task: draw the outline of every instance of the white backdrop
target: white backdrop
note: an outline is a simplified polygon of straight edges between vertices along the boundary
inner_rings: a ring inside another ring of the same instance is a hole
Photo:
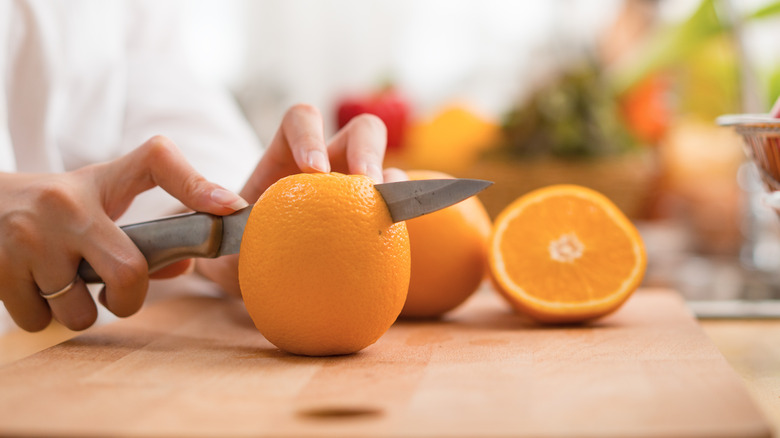
[[[284,110],[294,103],[307,102],[318,106],[330,122],[333,102],[345,93],[378,87],[390,79],[410,98],[419,115],[424,115],[449,100],[465,100],[489,116],[497,116],[522,95],[552,66],[578,49],[591,47],[600,30],[614,19],[622,0],[230,0],[191,0],[186,2],[186,39],[193,66],[208,78],[228,85],[235,93],[264,143],[272,135]],[[777,46],[780,28],[775,20],[746,29],[748,57],[758,69],[778,66],[780,55]],[[661,2],[661,20],[672,22],[688,16],[700,0],[666,0]],[[735,10],[749,11],[771,0],[730,0]]]
[[[307,102],[317,105],[329,121],[332,103],[342,94],[377,87],[390,79],[410,98],[419,113],[424,113],[449,100],[465,100],[489,115],[497,114],[526,89],[531,77],[543,73],[563,47],[590,45],[600,27],[614,18],[621,0],[582,1],[568,0],[537,2],[509,0],[464,1],[460,0],[274,0],[217,2],[208,0],[193,3],[188,30],[191,56],[196,67],[211,78],[227,83],[236,93],[264,141],[270,136],[285,108],[297,102]]]

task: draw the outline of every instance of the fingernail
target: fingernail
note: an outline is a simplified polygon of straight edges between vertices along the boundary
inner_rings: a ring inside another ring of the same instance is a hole
[[[242,198],[238,195],[230,191],[221,188],[217,188],[212,191],[210,196],[213,201],[226,207],[236,210],[246,207],[249,205],[247,201]]]
[[[381,183],[383,180],[383,174],[381,168],[375,164],[371,163],[366,165],[366,175],[372,179],[377,183]]]
[[[330,165],[328,160],[325,154],[321,151],[317,150],[309,151],[307,158],[307,162],[310,168],[317,171],[324,173],[330,172]]]

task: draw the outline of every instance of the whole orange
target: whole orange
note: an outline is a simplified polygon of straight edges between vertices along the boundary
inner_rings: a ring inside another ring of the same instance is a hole
[[[316,356],[354,353],[370,345],[382,336],[398,317],[405,299],[410,277],[410,250],[405,223],[393,223],[387,205],[368,176],[332,174],[297,174],[281,179],[266,190],[253,207],[243,235],[239,257],[239,282],[246,307],[256,327],[269,341],[282,350],[296,354]]]
[[[477,197],[471,197],[459,203],[435,212],[406,221],[411,247],[411,278],[407,300],[401,313],[403,317],[424,318],[437,317],[457,307],[476,291],[486,274],[488,243],[491,227],[491,221],[484,207]],[[411,170],[406,172],[411,180],[453,178],[448,174],[426,170]]]

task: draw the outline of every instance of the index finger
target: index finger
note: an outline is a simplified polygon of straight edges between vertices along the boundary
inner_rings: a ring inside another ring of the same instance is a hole
[[[387,130],[383,121],[377,116],[370,114],[363,114],[353,118],[345,127],[334,136],[328,147],[335,165],[345,168],[348,173],[365,175],[371,177],[376,183],[383,183],[382,165],[387,141]]]
[[[324,138],[324,130],[322,116],[315,107],[305,104],[298,104],[289,109],[283,118],[281,125],[266,152],[259,162],[250,179],[240,194],[246,199],[257,199],[268,187],[279,179],[292,174],[302,172],[330,172],[331,166]]]
[[[98,180],[95,186],[100,188],[104,208],[109,217],[116,218],[125,210],[136,195],[158,185],[191,209],[219,215],[229,214],[248,205],[244,199],[218,185],[207,180],[191,166],[183,154],[171,140],[161,136],[155,136],[130,153],[114,161],[95,167]]]

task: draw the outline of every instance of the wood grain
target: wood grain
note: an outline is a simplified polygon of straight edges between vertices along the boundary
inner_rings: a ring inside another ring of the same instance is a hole
[[[254,329],[240,302],[199,297],[181,298],[152,305],[134,317],[107,325],[0,369],[0,433],[8,435],[81,436],[99,435],[150,436],[465,436],[722,437],[765,437],[772,433],[739,379],[704,333],[676,294],[666,291],[645,291],[634,295],[619,312],[588,326],[540,327],[512,313],[492,291],[482,291],[446,320],[431,322],[399,322],[374,345],[355,355],[324,358],[296,357],[278,351]]]
[[[53,320],[52,323],[45,329],[39,332],[33,333],[26,332],[19,328],[14,327],[7,331],[0,331],[0,366],[13,362],[77,336],[79,333],[70,330]],[[6,311],[0,308],[0,312]],[[8,315],[0,315],[1,318]]]

